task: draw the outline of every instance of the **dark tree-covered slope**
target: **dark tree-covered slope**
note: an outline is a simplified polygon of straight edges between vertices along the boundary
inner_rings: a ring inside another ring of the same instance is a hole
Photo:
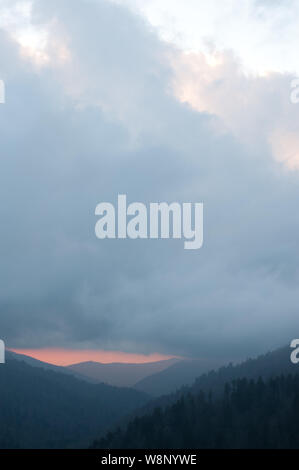
[[[215,398],[211,395],[202,391],[196,394],[187,393],[175,403],[163,409],[157,408],[149,415],[137,418],[130,422],[124,430],[117,430],[94,444],[95,448],[187,448],[191,449],[210,448],[295,448],[299,449],[299,375],[289,375],[269,379],[265,382],[261,379],[256,380],[238,379],[226,385],[223,393]]]
[[[238,364],[230,364],[217,369],[213,369],[198,376],[191,386],[184,386],[176,392],[159,397],[146,404],[145,407],[135,411],[135,416],[143,415],[150,412],[157,407],[163,407],[173,403],[179,399],[183,395],[189,392],[193,393],[197,393],[202,390],[207,392],[212,391],[214,395],[220,394],[223,392],[225,384],[235,379],[241,378],[256,379],[260,377],[264,379],[278,376],[282,374],[296,374],[299,370],[299,364],[293,364],[290,359],[291,350],[290,347],[286,346],[260,356],[256,358],[250,359]]]
[[[102,384],[91,384],[68,375],[36,367],[32,367],[24,362],[8,359],[7,363],[0,365],[0,448],[50,448],[87,445],[94,436],[102,432],[122,416],[145,403],[147,399],[146,394],[127,388],[118,388]]]

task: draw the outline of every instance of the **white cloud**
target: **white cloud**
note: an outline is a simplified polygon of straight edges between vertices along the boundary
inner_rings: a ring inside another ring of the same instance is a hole
[[[178,0],[110,0],[116,3],[129,6],[132,10],[140,12],[153,26],[157,28],[162,38],[175,44],[183,50],[196,52],[206,50],[209,43],[220,50],[231,49],[241,60],[245,68],[252,72],[263,74],[269,71],[286,72],[299,72],[299,64],[297,43],[299,23],[299,3],[295,0],[282,1],[244,0],[209,0],[189,0],[185,2]]]
[[[271,73],[266,76],[258,76],[245,74],[237,58],[230,53],[214,51],[210,56],[203,53],[180,53],[173,56],[172,63],[175,74],[173,80],[173,87],[174,93],[182,103],[186,103],[198,111],[211,113],[220,117],[219,129],[231,132],[249,148],[256,149],[270,145],[273,152],[273,157],[284,164],[290,169],[299,169],[299,143],[298,138],[299,106],[292,103],[290,99],[292,76],[278,73]]]

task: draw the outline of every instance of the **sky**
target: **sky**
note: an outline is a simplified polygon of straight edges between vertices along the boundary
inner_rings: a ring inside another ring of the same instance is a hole
[[[95,362],[99,362],[103,364],[118,363],[131,363],[138,364],[161,361],[165,361],[173,357],[159,354],[150,354],[144,355],[139,353],[135,354],[131,353],[126,353],[122,351],[111,351],[95,349],[90,350],[86,349],[82,350],[78,349],[75,350],[62,348],[39,348],[37,349],[16,349],[11,351],[31,357],[44,362],[62,366],[67,366],[83,362],[87,362],[91,361]]]
[[[299,136],[298,131],[299,105],[291,102],[291,82],[299,73],[297,47],[298,1],[225,0],[221,2],[132,0],[39,0],[29,1],[0,0],[0,77],[6,85],[6,103],[0,105],[1,166],[0,177],[0,336],[10,348],[24,350],[111,351],[134,355],[136,361],[159,356],[242,358],[255,355],[288,343],[297,335],[299,324],[298,258]],[[116,203],[118,194],[127,194],[128,202],[204,202],[204,246],[198,251],[183,250],[181,240],[98,240],[95,236],[95,207],[100,201]]]
[[[181,0],[110,0],[117,4],[126,6],[145,17],[156,30],[161,38],[174,44],[181,49],[189,52],[202,51],[209,52],[215,48],[219,50],[232,50],[238,57],[247,71],[257,74],[262,74],[275,71],[299,72],[299,60],[297,52],[299,14],[299,6],[297,0],[232,0],[211,0],[207,2],[203,0],[189,0],[185,2]]]

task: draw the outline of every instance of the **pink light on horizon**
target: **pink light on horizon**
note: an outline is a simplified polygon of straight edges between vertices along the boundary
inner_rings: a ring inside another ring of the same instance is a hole
[[[92,350],[74,350],[58,348],[45,348],[43,349],[10,349],[10,351],[32,357],[32,358],[55,365],[61,366],[65,366],[81,362],[91,361],[105,363],[140,363],[155,362],[174,358],[178,356],[165,355],[154,353],[148,355],[129,353],[118,351]]]

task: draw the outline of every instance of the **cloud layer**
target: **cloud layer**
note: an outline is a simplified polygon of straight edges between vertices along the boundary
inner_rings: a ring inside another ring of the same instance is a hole
[[[2,77],[7,83],[7,103],[0,107],[1,152],[0,196],[1,238],[0,331],[10,347],[18,348],[50,347],[93,348],[193,356],[212,356],[241,357],[289,342],[298,330],[298,229],[297,203],[299,194],[298,175],[276,161],[269,135],[289,127],[284,104],[286,77],[277,75],[251,82],[252,100],[243,108],[244,120],[240,123],[240,88],[248,86],[245,76],[238,76],[233,58],[212,82],[218,99],[207,89],[214,69],[203,63],[194,77],[202,84],[201,92],[208,105],[202,108],[183,103],[177,87],[193,77],[195,58],[186,76],[180,52],[170,45],[162,42],[143,19],[123,7],[101,0],[94,1],[78,0],[70,7],[70,0],[34,0],[32,14],[33,27],[46,32],[48,39],[41,60],[17,42],[8,27],[0,34],[0,58]],[[184,252],[181,240],[97,240],[94,233],[96,204],[103,201],[116,203],[117,194],[127,194],[129,202],[205,202],[204,248],[197,252]],[[221,78],[227,82],[230,77],[235,86],[225,91]],[[255,125],[261,111],[263,125]],[[274,92],[269,97],[269,83]]]

